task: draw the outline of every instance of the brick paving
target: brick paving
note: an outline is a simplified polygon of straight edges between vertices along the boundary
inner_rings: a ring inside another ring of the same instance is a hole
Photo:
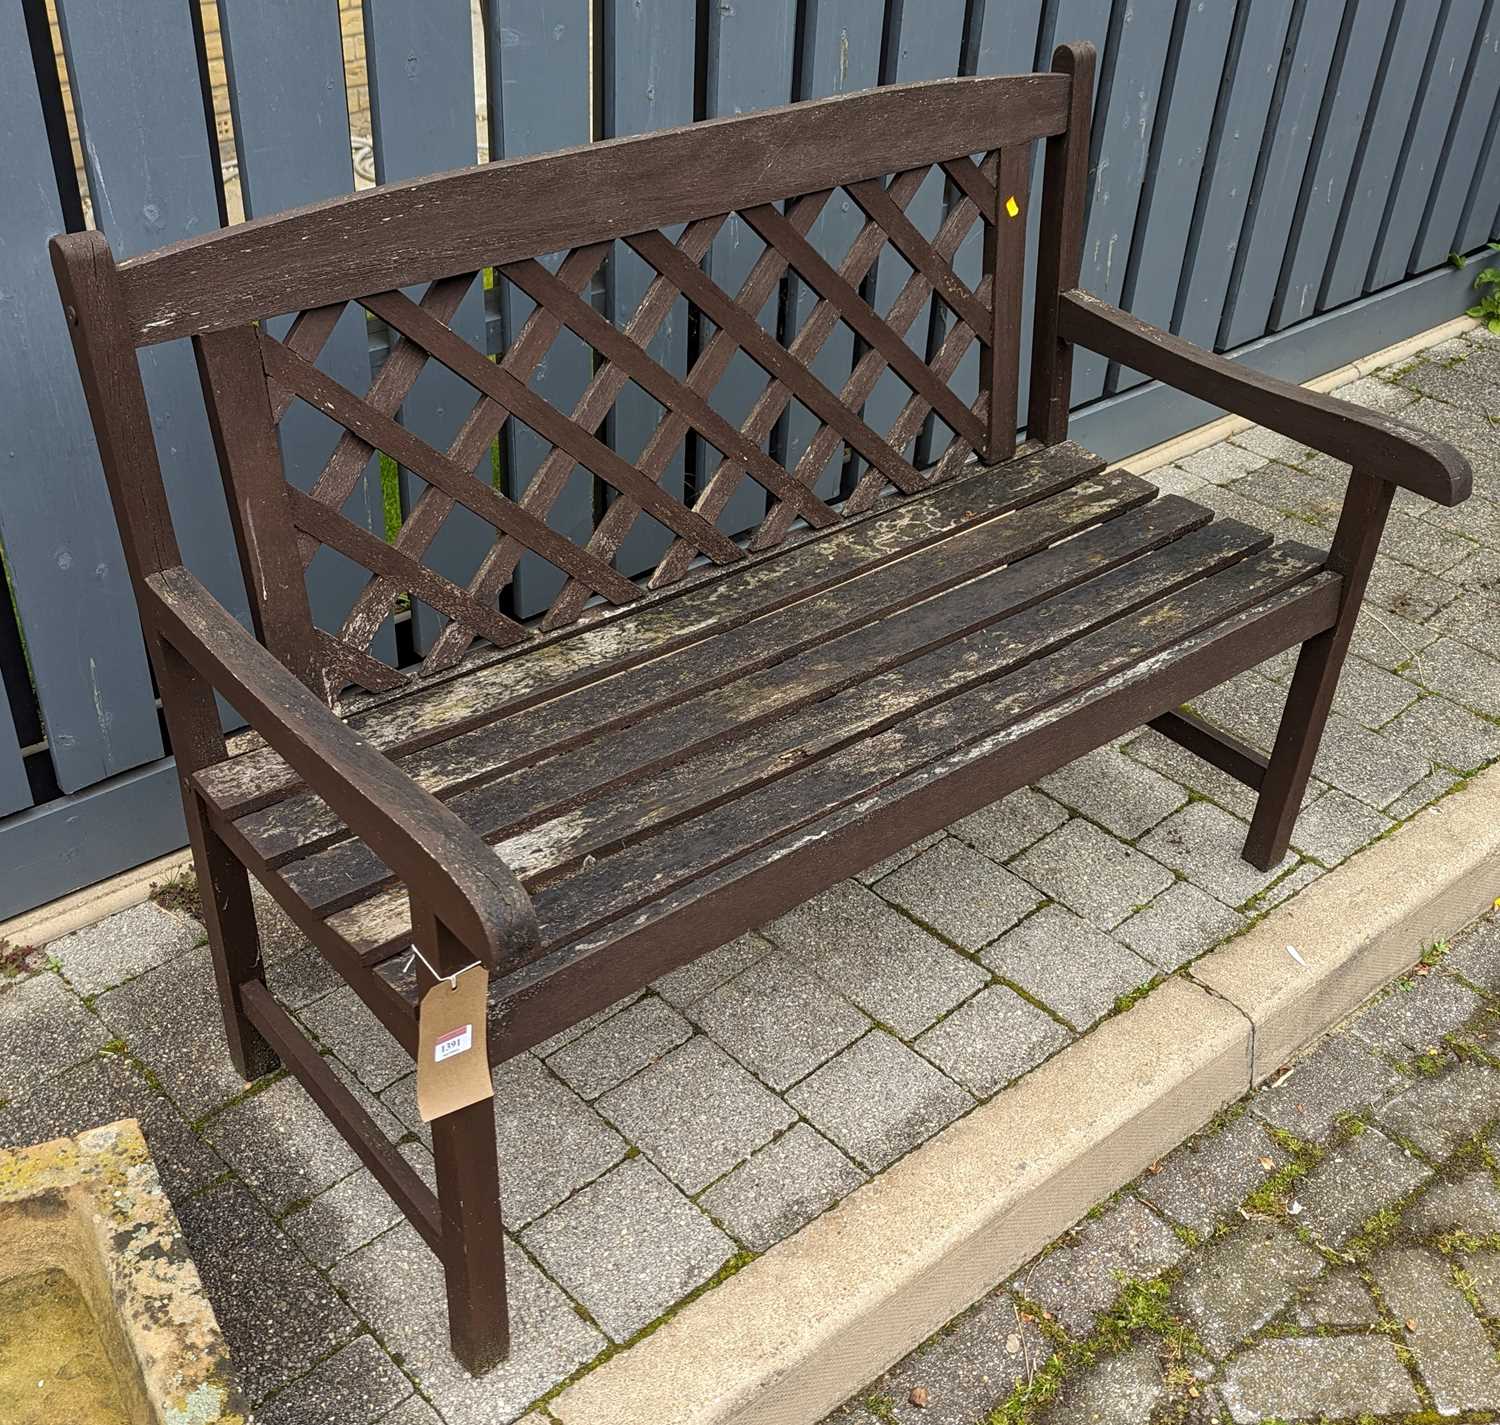
[[[1269,875],[1239,861],[1250,792],[1151,731],[1132,734],[827,892],[497,1070],[496,1103],[516,1340],[512,1361],[475,1383],[448,1356],[437,1264],[295,1082],[284,1075],[246,1089],[228,1065],[202,928],[188,916],[148,903],[50,945],[35,968],[0,984],[0,1142],[29,1142],[128,1114],[141,1118],[263,1425],[337,1418],[348,1425],[505,1425],[711,1282],[742,1266],[1145,991],[1500,757],[1500,428],[1500,347],[1472,333],[1342,392],[1454,439],[1475,461],[1476,498],[1452,512],[1400,496],[1291,855]],[[876,1419],[972,1422],[1035,1378],[1066,1333],[1114,1332],[1094,1371],[1070,1372],[1036,1420],[1236,1421],[1340,1410],[1361,1391],[1394,1410],[1445,1409],[1457,1381],[1487,1379],[1478,1301],[1500,1311],[1497,1202],[1481,1135],[1490,1059],[1442,1048],[1455,1032],[1500,1053],[1500,959],[1475,937],[1409,994],[1389,997],[1231,1123],[1175,1156],[1025,1275],[890,1376]],[[410,1063],[285,921],[265,907],[268,976],[352,1089],[420,1172],[431,1174],[430,1135],[417,1118]],[[1159,485],[1307,542],[1327,541],[1339,505],[1344,469],[1267,431],[1252,430],[1152,473]],[[1201,700],[1199,713],[1265,749],[1294,663],[1284,654]],[[1262,1157],[1296,1178],[1297,1215],[1239,1215],[1237,1207],[1266,1186]],[[1129,1309],[1159,1329],[1116,1330],[1119,1273],[1142,1285]],[[1387,1307],[1402,1292],[1423,1330],[1408,1333]],[[1401,1216],[1389,1243],[1370,1237],[1368,1216]],[[1225,1286],[1249,1273],[1258,1291],[1228,1308]],[[908,1405],[913,1385],[931,1380],[928,1408]]]
[[[1291,1421],[1384,1425],[1457,1416],[1466,1422],[1500,1421],[1500,1062],[1493,1049],[1500,1012],[1500,911],[1443,946],[1312,1051],[1151,1168],[1003,1285],[827,1418],[826,1425],[922,1420],[952,1425],[1291,1425]],[[1393,1035],[1391,1024],[1422,1028]]]

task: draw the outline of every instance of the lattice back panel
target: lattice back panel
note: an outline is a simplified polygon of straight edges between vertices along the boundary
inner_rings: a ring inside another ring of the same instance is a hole
[[[592,604],[625,605],[680,579],[700,556],[725,567],[778,544],[797,527],[825,528],[868,508],[889,488],[910,494],[951,475],[975,452],[990,461],[1013,452],[1029,144],[975,158],[962,157],[688,222],[673,236],[656,228],[621,238],[654,272],[636,311],[619,327],[600,314],[588,296],[613,243],[576,246],[553,268],[532,257],[493,268],[493,283],[509,284],[535,306],[496,361],[462,339],[447,325],[481,275],[471,271],[433,281],[416,300],[396,290],[355,299],[391,331],[390,355],[364,393],[352,392],[317,367],[318,357],[347,303],[302,311],[279,341],[263,323],[255,330],[274,424],[300,399],[341,427],[331,455],[310,490],[286,486],[286,504],[304,571],[322,546],[363,567],[369,577],[333,640],[316,635],[327,692],[348,681],[389,687],[394,680],[366,657],[377,632],[404,599],[421,601],[446,621],[414,672],[423,677],[454,666],[478,637],[504,647],[573,622]],[[438,450],[399,424],[400,405],[433,361],[468,383],[475,401],[447,449]],[[392,538],[383,540],[341,513],[379,451],[411,473],[414,493]],[[595,352],[592,378],[572,409],[554,408],[529,383],[565,329]],[[493,543],[467,578],[449,578],[423,560],[458,505],[494,529]],[[560,571],[562,585],[542,618],[524,624],[508,614],[506,592],[528,550]],[[659,403],[661,418],[642,449],[628,458],[607,443],[610,409],[632,382]],[[490,479],[491,449],[508,422],[518,422],[546,442],[548,452],[520,490]],[[552,527],[547,519],[579,467],[591,474],[608,496],[589,536],[575,543]],[[735,291],[717,285],[703,260],[731,218],[761,245]],[[681,297],[697,316],[700,336],[684,374],[667,370],[647,349]],[[764,382],[747,415],[735,424],[715,409],[714,390],[738,353],[754,365]],[[645,576],[626,578],[614,561],[630,529],[645,518],[668,532],[665,551]],[[794,401],[818,422],[813,437],[789,468],[775,457],[775,431]],[[860,218],[843,252],[828,254],[815,225],[839,192],[855,204]],[[814,374],[813,363],[841,324],[854,334],[852,367],[831,385]],[[793,330],[763,324],[792,276],[817,298]],[[659,483],[670,462],[696,436],[700,462],[689,498],[678,498]],[[732,497],[747,485],[759,488],[764,512],[748,532],[721,527]],[[946,197],[924,229],[907,211],[930,173],[940,173]],[[899,380],[904,401],[888,424],[866,408],[878,382]],[[979,350],[979,396],[966,402],[951,383],[971,346]],[[886,310],[876,310],[874,273],[879,263],[893,264],[905,278]],[[922,470],[912,462],[917,436],[931,422],[940,456]],[[853,473],[837,497],[821,497],[825,472],[844,463]],[[965,241],[982,252],[977,283],[957,275]]]

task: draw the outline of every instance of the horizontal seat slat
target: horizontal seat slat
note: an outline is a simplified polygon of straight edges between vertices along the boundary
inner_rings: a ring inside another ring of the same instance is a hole
[[[884,565],[822,593],[617,675],[591,684],[400,759],[401,768],[427,790],[446,798],[544,758],[556,757],[615,728],[639,725],[648,715],[787,661],[834,638],[844,638],[925,599],[1042,549],[1068,534],[1118,515],[1150,498],[1152,488],[1137,477],[1120,474],[1085,481],[1020,511],[1006,521],[963,532],[904,561]],[[342,825],[328,808],[303,796],[245,817],[239,825],[263,857],[274,863],[313,852],[342,835]]]
[[[1328,626],[1336,615],[1340,577],[1322,569],[1319,552],[1283,545],[1251,558],[1184,593],[1152,605],[939,709],[929,710],[755,795],[718,809],[669,833],[678,857],[664,854],[651,871],[624,853],[589,868],[588,905],[598,907],[612,900],[620,913],[569,943],[559,946],[493,987],[496,1051],[502,1057],[544,1037],[545,1020],[532,1028],[523,1010],[528,1001],[543,1003],[571,976],[592,976],[596,1001],[612,993],[611,961],[619,977],[641,976],[643,965],[616,958],[641,948],[665,970],[683,957],[676,947],[703,938],[712,924],[731,936],[806,898],[816,874],[791,877],[795,862],[816,863],[829,839],[870,829],[868,861],[934,822],[931,799],[938,796],[943,816],[960,816],[1011,789],[1002,764],[1023,743],[1055,741],[1057,763],[1068,761],[1087,740],[1099,706],[1119,702],[1123,727],[1139,725],[1139,709],[1171,703],[1221,679],[1224,658],[1243,660],[1247,644],[1266,656]],[[414,987],[399,958],[391,958],[376,972],[409,999]],[[900,819],[903,802],[914,807],[911,819]],[[656,879],[643,887],[642,871]]]
[[[1140,511],[1050,552],[1058,555],[1099,535],[1114,535],[1121,565],[901,666],[705,754],[501,844],[499,852],[519,875],[531,871],[532,891],[547,934],[565,937],[568,909],[547,920],[559,880],[574,883],[592,856],[603,866],[610,851],[632,855],[675,855],[661,830],[783,777],[790,786],[817,759],[874,739],[887,727],[922,714],[941,717],[944,706],[1041,658],[1140,607],[1194,586],[1158,620],[1165,628],[1196,595],[1196,583],[1265,547],[1267,536],[1231,520],[1192,530],[1203,519],[1186,501],[1173,501],[1180,515],[1174,526],[1166,509],[1153,530],[1146,520],[1158,507]],[[329,920],[368,959],[404,936],[405,900],[397,888]],[[1081,548],[1077,566],[1089,568],[1099,551]],[[640,852],[618,850],[636,839],[643,843]],[[1138,525],[1130,538],[1123,526]]]
[[[729,575],[715,571],[701,583],[673,588],[517,653],[349,716],[350,727],[387,755],[398,756],[438,743],[548,698],[617,673],[821,592],[889,561],[907,557],[964,529],[979,526],[1068,487],[1102,469],[1102,461],[1077,445],[1069,443],[1023,454],[1004,465],[960,475],[912,500],[870,514],[805,542],[745,562]],[[257,747],[197,774],[195,783],[207,802],[224,818],[235,820],[298,792],[300,781],[275,752]]]
[[[559,814],[588,796],[681,760],[695,749],[742,737],[753,729],[992,623],[1211,519],[1210,512],[1176,497],[1157,503],[1124,530],[1114,528],[1131,508],[1145,503],[1153,491],[1135,476],[1091,482],[1016,515],[993,535],[997,558],[1007,544],[1017,559],[930,598],[912,587],[899,617],[866,619],[851,629],[835,612],[813,622],[802,652],[776,657],[780,634],[742,676],[725,679],[716,640],[700,649],[703,658],[652,664],[582,693],[526,712],[486,730],[489,761],[505,774],[479,782],[447,798],[453,811],[482,835],[491,836]],[[360,842],[345,842],[288,864],[285,876],[312,905],[329,911],[388,877],[382,863]],[[899,580],[904,565],[885,571]]]
[[[743,797],[613,857],[604,858],[534,896],[544,944],[564,944],[754,850],[806,822],[894,780],[897,769],[916,767],[983,733],[996,731],[1017,717],[1043,715],[1048,707],[1181,638],[1243,610],[1315,572],[1318,560],[1288,561],[1283,549],[1245,562],[1184,592],[1149,605],[1135,615],[1113,620],[1100,633],[1074,641],[1048,657],[1023,666],[1014,676],[980,683],[948,705],[924,709],[877,735],[860,738],[841,751],[762,792]]]

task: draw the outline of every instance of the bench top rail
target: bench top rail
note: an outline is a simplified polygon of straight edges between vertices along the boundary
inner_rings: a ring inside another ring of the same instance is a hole
[[[444,173],[308,206],[176,243],[120,264],[131,329],[138,344],[151,344],[527,258],[704,218],[963,155],[1020,145],[1061,132],[1066,126],[1071,80],[1062,73],[960,78],[896,86]]]

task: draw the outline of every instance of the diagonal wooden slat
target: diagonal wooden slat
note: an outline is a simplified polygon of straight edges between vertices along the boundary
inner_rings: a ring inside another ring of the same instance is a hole
[[[642,233],[626,239],[627,244],[669,277],[718,325],[728,331],[746,353],[772,375],[792,389],[794,395],[822,419],[839,429],[846,439],[874,462],[909,481],[914,489],[922,482],[914,468],[864,423],[798,361],[749,317],[700,270],[685,263],[660,233]],[[778,213],[775,220],[785,241],[776,244],[788,258],[787,246],[795,243],[812,252]]]
[[[883,319],[899,339],[926,308],[931,286],[924,274],[914,270]],[[871,348],[863,354],[840,394],[841,402],[857,410],[873,390],[887,364],[882,352]],[[934,241],[935,250],[946,259],[954,254],[981,213],[971,202],[960,200],[945,219]],[[809,443],[794,473],[801,482],[814,484],[839,448],[838,436],[825,425]],[[915,391],[885,438],[895,448],[902,448],[916,432],[931,406]],[[775,504],[749,543],[753,551],[770,547],[784,537],[796,513]],[[856,493],[864,486],[879,491],[889,476],[873,463],[864,473]],[[934,376],[946,383],[962,356],[961,350],[948,366],[933,362]],[[960,323],[953,331],[972,333],[970,326]],[[980,302],[987,301],[987,288],[977,295]],[[851,508],[868,508],[868,500]],[[915,422],[908,418],[919,410]]]
[[[915,270],[925,276],[939,297],[963,320],[981,334],[981,342],[989,343],[989,315],[976,300],[975,295],[957,275],[951,266],[890,198],[882,181],[877,179],[850,184],[847,190],[864,212],[885,230],[893,246]]]
[[[718,448],[736,456],[765,488],[796,507],[800,515],[816,528],[829,527],[839,516],[809,489],[797,484],[785,469],[722,418],[699,393],[665,370],[641,348],[577,296],[562,289],[549,272],[533,259],[505,267],[505,275],[539,304],[549,306],[560,315],[566,325],[668,408],[674,410]]]
[[[309,361],[315,362],[341,317],[347,303],[338,302],[322,307],[307,309],[297,314],[283,339],[288,346]],[[269,386],[273,423],[278,423],[295,399],[296,394],[273,382]]]
[[[621,491],[630,494],[666,526],[697,543],[703,553],[721,564],[744,559],[744,553],[733,541],[671,497],[586,430],[580,428],[508,372],[488,361],[398,291],[363,297],[361,302],[483,393],[493,397],[543,437],[567,449],[583,465]]]
[[[943,381],[951,378],[974,340],[974,332],[967,324],[958,323],[949,330],[930,365]],[[926,419],[930,408],[921,397],[913,393],[893,422],[887,438],[903,441],[914,438]],[[885,481],[878,470],[866,469],[845,504],[846,514],[854,514],[869,509],[885,490]],[[928,476],[929,483],[938,483],[956,473],[974,448],[964,436],[955,435],[948,448]],[[977,418],[987,411],[988,398],[982,393],[973,407]],[[989,300],[991,280],[982,278],[979,293],[982,300]]]
[[[738,347],[729,333],[717,328],[686,377],[687,387],[707,398],[727,370]],[[658,479],[670,457],[689,432],[689,423],[677,412],[668,407],[637,461],[643,472]],[[734,298],[746,310],[755,310],[764,303],[787,270],[785,260],[774,249],[764,248]],[[640,512],[633,501],[621,498],[610,505],[587,547],[607,558],[620,548]],[[575,581],[568,581],[543,620],[543,629],[550,630],[571,622],[580,612],[588,591]],[[801,196],[788,205],[788,218],[799,231],[808,232],[831,197],[831,189]],[[741,435],[757,445],[769,434],[770,424],[757,428],[752,416],[741,428]],[[715,503],[700,495],[693,508],[710,520],[722,510],[723,499]],[[697,551],[679,538],[669,548],[669,554],[681,550],[687,563]],[[655,586],[665,555],[649,582]],[[655,281],[665,283],[666,279],[659,274]]]
[[[836,310],[823,299],[818,299],[788,347],[788,355],[810,369],[839,323]],[[773,378],[757,399],[741,429],[756,442],[766,439],[794,397],[786,383]],[[856,287],[872,269],[887,240],[879,225],[867,222],[854,237],[839,268],[839,275]],[[742,477],[741,467],[725,458],[707,479],[695,507],[708,518],[716,518],[726,505]],[[694,552],[680,540],[669,549],[648,582],[653,589],[675,582],[688,570]],[[919,189],[927,170],[922,167],[896,175],[890,183],[894,201],[908,203]],[[774,258],[784,271],[787,262],[777,249],[767,246],[761,258]],[[798,223],[799,210],[794,204],[787,214],[797,231],[806,231]]]
[[[428,355],[410,341],[395,342],[382,368],[371,383],[363,399],[368,406],[383,415],[394,417],[428,362]],[[340,436],[333,451],[309,493],[332,508],[340,509],[361,478],[376,450],[347,428]],[[468,273],[432,283],[422,297],[423,308],[445,323],[453,317],[477,274]],[[301,552],[304,568],[310,564],[318,549],[315,541],[305,541]],[[310,363],[315,363],[316,356],[288,340],[283,344]]]
[[[288,485],[288,509],[294,526],[354,561],[407,582],[413,594],[453,618],[462,620],[501,646],[523,642],[528,635],[522,627],[497,611],[476,605],[462,589],[436,573],[401,556],[389,544],[298,489]]]
[[[566,448],[555,445],[528,483],[519,501],[544,518],[558,499],[578,462]],[[629,377],[606,360],[595,373],[568,418],[586,430],[595,431],[602,424]],[[643,347],[649,343],[669,315],[680,294],[672,284],[658,275],[649,285],[625,329],[626,335]],[[513,574],[525,548],[514,541],[504,541],[493,547],[469,582],[470,595],[483,601],[493,598]],[[445,630],[424,659],[424,675],[451,665],[469,646],[460,629]],[[702,259],[723,221],[722,215],[687,225],[677,243],[694,263]],[[612,515],[608,511],[586,546],[589,552],[604,560],[612,560],[620,541],[610,537]],[[654,481],[660,480],[674,446],[663,448],[658,459],[654,444],[644,451],[637,464],[643,476]],[[591,592],[585,585],[569,580],[563,588],[578,587],[578,602],[574,617]],[[611,509],[634,510],[640,508],[624,494],[611,505]],[[546,312],[548,322],[560,322],[554,313]]]
[[[447,454],[450,460],[463,469],[475,469],[509,418],[509,411],[487,396],[481,396],[457,433]],[[395,540],[395,548],[420,561],[456,503],[441,487],[428,484],[409,511]],[[501,364],[520,380],[527,380],[549,352],[562,324],[550,313],[536,308],[530,313],[522,329],[503,356]],[[377,577],[359,594],[346,619],[341,636],[363,647],[390,609],[391,602],[401,590],[392,581]],[[589,282],[609,248],[603,244],[573,251],[562,263],[557,277],[575,291]],[[447,665],[444,659],[433,660],[437,644],[448,638],[460,655],[473,639],[460,627],[445,627],[430,651],[422,670],[426,673]],[[467,592],[481,604],[490,604],[499,590],[476,589],[472,581]],[[499,542],[521,549],[528,547],[506,534]],[[524,497],[516,503],[536,514]]]
[[[841,316],[868,344],[881,352],[890,366],[910,388],[921,393],[954,430],[981,439],[983,430],[953,392],[935,379],[924,363],[903,340],[899,339],[855,290],[847,285],[811,245],[790,230],[774,207],[766,205],[745,210],[742,215],[764,240],[782,248],[801,277],[837,307]]]
[[[261,346],[267,369],[327,416],[357,433],[374,448],[382,450],[497,528],[525,539],[548,558],[577,568],[579,575],[616,603],[629,602],[641,595],[638,587],[494,490],[390,418],[372,409],[332,378],[300,358],[262,331]],[[493,371],[497,369],[473,352],[475,359]],[[403,566],[416,563],[401,553]]]
[[[996,154],[990,153],[982,164],[977,164],[967,155],[941,164],[943,171],[970,200],[981,213],[990,214],[997,210],[998,196],[992,177],[995,170]]]

